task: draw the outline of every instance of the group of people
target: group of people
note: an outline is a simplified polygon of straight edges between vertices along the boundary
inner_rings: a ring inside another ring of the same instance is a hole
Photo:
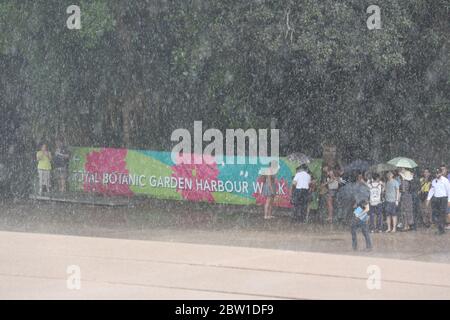
[[[321,181],[316,181],[305,165],[300,165],[292,181],[291,202],[294,206],[293,217],[296,221],[303,223],[320,214],[316,208],[312,209],[312,199],[319,199],[326,214],[326,221],[331,224],[335,219],[335,212],[339,211],[343,219],[351,226],[354,243],[356,249],[356,229],[361,228],[366,238],[366,246],[371,249],[370,233],[396,233],[398,228],[402,231],[416,230],[417,226],[428,228],[434,224],[437,228],[437,234],[443,234],[448,227],[447,220],[450,215],[450,176],[446,165],[442,165],[432,173],[429,169],[424,169],[419,176],[410,170],[405,168],[380,173],[356,172],[347,177],[341,169],[330,169],[324,165]],[[263,195],[267,197],[265,212],[265,219],[272,219],[272,203],[276,193],[270,186],[274,178],[267,174],[266,183],[263,189]]]
[[[41,196],[44,192],[51,193],[51,173],[54,172],[58,183],[58,192],[65,192],[66,188],[68,173],[68,169],[70,154],[67,148],[61,140],[56,140],[56,148],[54,154],[50,152],[47,144],[43,143],[36,155],[39,183],[38,192]]]
[[[435,170],[435,174],[433,179],[429,169],[423,170],[421,178],[415,181],[419,183],[417,188],[414,188],[414,176],[412,172],[405,169],[401,169],[396,177],[391,171],[387,173],[385,182],[381,180],[379,175],[374,175],[373,179],[367,183],[370,192],[369,196],[369,200],[363,200],[356,204],[356,208],[353,212],[354,214],[351,226],[352,240],[353,249],[357,250],[357,229],[361,229],[366,242],[366,249],[371,251],[372,245],[369,232],[383,232],[383,208],[385,212],[387,228],[385,232],[396,232],[399,212],[402,219],[403,231],[415,230],[416,226],[419,222],[415,220],[419,219],[424,227],[428,228],[434,223],[437,227],[437,234],[441,235],[445,233],[447,219],[450,214],[450,177],[447,166],[443,165]],[[418,199],[420,203],[420,216],[414,215],[415,209],[414,199]]]

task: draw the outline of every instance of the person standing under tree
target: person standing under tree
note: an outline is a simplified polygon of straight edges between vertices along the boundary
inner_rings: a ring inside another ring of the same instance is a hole
[[[269,168],[261,169],[260,173],[264,178],[264,183],[262,191],[262,195],[267,198],[264,207],[264,219],[268,220],[274,218],[272,214],[273,208],[273,203],[277,192],[275,180],[277,174],[279,169],[278,161],[273,160]]]
[[[437,234],[441,235],[445,233],[445,227],[446,223],[447,211],[450,206],[450,183],[448,179],[444,176],[445,170],[440,169],[436,170],[436,177],[433,181],[427,198],[427,204],[429,207],[431,199],[433,199],[433,207],[436,212],[438,229]]]
[[[66,184],[68,173],[68,166],[70,155],[66,147],[59,138],[56,142],[56,147],[54,161],[54,165],[58,181],[59,188],[59,192],[64,193],[66,190]]]
[[[382,232],[383,226],[382,200],[382,195],[384,188],[383,184],[380,180],[379,174],[375,173],[372,180],[368,185],[370,192],[370,201],[369,199],[370,207],[369,215],[370,217],[370,227],[369,225],[370,232]]]
[[[41,150],[37,152],[36,156],[38,163],[39,185],[39,195],[42,195],[44,186],[46,187],[46,192],[50,192],[50,181],[51,163],[52,157],[48,149],[47,144],[43,143],[41,147]]]
[[[366,242],[366,250],[371,252],[372,246],[370,235],[367,222],[368,221],[369,201],[363,200],[357,204],[354,210],[354,214],[351,226],[352,244],[353,250],[357,250],[357,231],[360,227]]]
[[[387,172],[387,180],[385,190],[385,206],[387,221],[387,233],[392,232],[396,232],[397,222],[397,208],[399,203],[400,195],[399,188],[399,184],[395,178],[394,180],[394,174],[391,172]]]
[[[411,184],[413,180],[413,174],[409,171],[403,168],[399,174],[401,178],[400,190],[401,194],[400,203],[400,207],[403,220],[403,231],[409,231],[414,223],[414,212],[413,199],[411,191]]]
[[[326,182],[328,191],[327,196],[327,203],[328,215],[327,222],[329,223],[333,223],[334,213],[334,208],[336,195],[339,187],[339,179],[336,174],[334,170],[329,170]]]
[[[308,195],[311,181],[311,177],[306,170],[306,165],[302,165],[297,168],[297,172],[293,179],[292,185],[291,196],[293,200],[294,206],[294,218],[300,222],[304,222],[306,217],[308,205]]]
[[[428,193],[431,187],[431,174],[430,170],[427,168],[425,169],[424,169],[422,173],[422,177],[420,179],[420,188],[419,193],[418,195],[421,202],[421,209],[422,221],[425,227],[428,228],[431,226],[432,222],[432,215],[431,206],[427,206],[427,199]]]
[[[446,165],[444,164],[443,164],[440,166],[442,173],[443,171],[442,175],[448,179],[450,182],[450,174]],[[448,207],[447,210],[447,215],[446,222],[447,224],[446,229],[450,229],[450,207]]]

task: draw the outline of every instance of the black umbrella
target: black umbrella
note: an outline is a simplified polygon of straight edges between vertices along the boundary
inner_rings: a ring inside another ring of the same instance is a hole
[[[287,156],[287,158],[288,160],[297,164],[297,166],[304,165],[302,164],[307,164],[311,162],[311,160],[308,156],[304,154],[299,152],[295,152]]]

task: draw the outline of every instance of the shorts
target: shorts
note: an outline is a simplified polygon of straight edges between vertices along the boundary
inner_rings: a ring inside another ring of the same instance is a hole
[[[328,197],[330,197],[335,198],[337,193],[337,189],[329,189],[327,193]]]
[[[395,202],[385,202],[385,209],[386,215],[391,216],[397,216],[397,207]]]

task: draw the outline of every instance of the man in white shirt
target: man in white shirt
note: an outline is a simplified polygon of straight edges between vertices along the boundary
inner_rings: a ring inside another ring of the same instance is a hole
[[[291,196],[293,201],[294,207],[294,218],[300,222],[304,222],[306,217],[307,208],[308,202],[308,195],[311,181],[311,177],[306,170],[306,167],[303,165],[297,168],[297,172],[293,179],[292,185]]]
[[[442,164],[441,167],[440,167],[443,172],[443,176],[446,177],[450,182],[450,174],[449,174],[447,166],[444,164]],[[450,228],[450,207],[448,207],[447,210],[447,225],[446,229],[449,230]]]
[[[447,213],[447,208],[450,207],[450,183],[448,179],[444,175],[445,171],[441,169],[436,170],[436,177],[433,181],[427,197],[427,205],[431,204],[430,203],[431,199],[433,199],[433,209],[436,213],[438,228],[438,234],[444,234],[445,232],[446,217]]]

